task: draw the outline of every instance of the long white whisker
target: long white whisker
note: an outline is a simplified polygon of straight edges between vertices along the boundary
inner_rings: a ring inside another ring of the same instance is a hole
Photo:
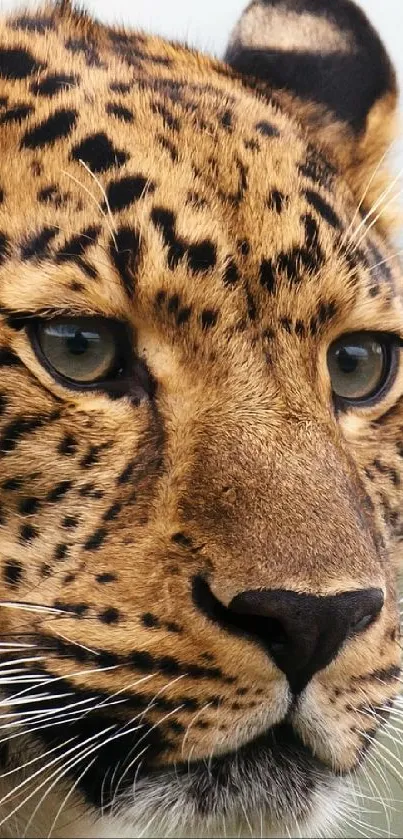
[[[71,613],[65,610],[62,610],[55,607],[52,607],[39,604],[34,604],[15,601],[6,601],[2,600],[4,601],[0,601],[0,608],[7,608],[39,613],[48,613],[58,615],[67,615],[71,617]]]
[[[4,779],[8,777],[13,774],[21,772],[22,770],[40,760],[42,760],[49,755],[59,750],[73,741],[76,737],[72,737],[62,743],[45,752],[40,754],[26,762],[6,772],[0,774],[0,778]]]
[[[61,756],[55,758],[45,766],[37,770],[29,777],[24,780],[4,796],[0,801],[0,807],[21,789],[37,777],[56,763],[66,759],[69,755],[77,751],[77,749],[91,742],[116,727],[115,725],[107,728],[107,729],[97,733],[88,738],[82,743],[77,743]],[[20,804],[0,822],[0,828],[5,821],[6,821],[26,803],[32,796],[36,794],[49,779],[45,779],[39,787],[36,787],[32,794]],[[63,764],[67,767],[71,762],[71,759]],[[72,738],[77,740],[77,737]]]
[[[356,219],[361,209],[375,178],[379,172],[382,166],[390,152],[389,147],[384,153],[378,162],[374,170],[362,195],[361,199],[358,204],[349,226],[346,232],[346,237],[349,235]]]
[[[393,261],[397,258],[403,255],[403,250],[400,250],[391,256],[387,258],[384,259],[371,267],[370,274],[374,273],[376,269],[388,263]]]
[[[97,758],[95,756],[81,773],[71,787],[69,791],[64,798],[60,805],[51,826],[46,839],[51,839],[51,836],[54,830],[58,820],[62,812],[65,808],[68,801],[74,793],[77,788],[85,775],[91,768],[94,764]],[[57,782],[59,779],[57,777]]]
[[[355,230],[353,235],[350,241],[355,242],[359,233],[366,224],[369,218],[375,213],[379,206],[381,206],[384,201],[391,192],[395,186],[403,176],[403,166],[397,175],[387,187],[383,192],[380,197],[376,200],[369,211]],[[390,204],[391,200],[386,203]]]
[[[116,235],[116,226],[115,222],[110,206],[109,200],[105,189],[100,181],[97,177],[91,170],[87,164],[80,158],[79,162],[93,179],[99,188],[104,199],[107,210],[109,218],[110,226],[110,230],[113,242],[116,250],[117,250]]]
[[[392,204],[398,199],[400,193],[394,195],[384,203],[380,210],[372,220],[370,224],[366,226],[364,231],[361,237],[358,241],[354,240],[353,241],[355,248],[358,249],[362,244],[367,237],[371,230],[377,223],[382,215],[388,208]]]
[[[95,204],[103,217],[111,234],[113,241],[116,242],[115,233],[113,229],[110,224],[110,220],[107,212],[105,212],[101,204],[97,199],[86,186],[82,183],[73,175],[65,170],[62,170],[62,174],[66,176],[76,183],[91,199]]]

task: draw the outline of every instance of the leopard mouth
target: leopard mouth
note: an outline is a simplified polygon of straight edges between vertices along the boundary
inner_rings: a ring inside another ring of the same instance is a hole
[[[36,754],[38,741],[48,749],[57,750],[76,792],[82,797],[96,832],[87,835],[131,837],[135,836],[180,837],[184,836],[217,837],[224,835],[251,836],[255,835],[280,836],[296,832],[300,836],[323,835],[334,822],[333,815],[342,782],[345,794],[345,782],[305,745],[287,718],[237,748],[201,759],[180,763],[164,763],[165,744],[157,725],[145,722],[133,729],[104,712],[69,721],[68,728],[70,741],[74,743],[66,753],[66,725],[48,724],[37,728],[33,722],[31,747]],[[55,687],[54,702],[66,696],[69,703],[72,696],[63,682]],[[29,739],[29,724],[25,732]]]
[[[299,835],[306,824],[308,836],[317,820],[317,814],[330,816],[330,802],[337,797],[341,779],[316,757],[302,742],[289,723],[281,723],[233,752],[210,758],[163,768],[142,776],[138,772],[134,783],[117,797],[109,808],[109,816],[123,826],[141,826],[143,836],[209,836],[222,835],[223,825],[231,832],[231,824],[239,837],[242,833],[242,824],[245,828],[245,835],[280,835],[289,828],[298,825]]]

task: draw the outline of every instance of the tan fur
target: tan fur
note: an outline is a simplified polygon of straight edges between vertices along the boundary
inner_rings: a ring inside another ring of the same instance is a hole
[[[1,392],[6,402],[0,428],[3,440],[1,558],[19,563],[23,571],[18,587],[1,577],[0,599],[67,610],[63,614],[0,608],[1,638],[46,639],[68,644],[68,655],[48,649],[41,667],[80,690],[162,697],[176,710],[168,717],[152,703],[146,718],[167,736],[167,748],[153,768],[229,752],[279,721],[288,692],[284,676],[254,642],[225,632],[199,612],[191,598],[192,577],[206,574],[213,594],[225,605],[245,589],[280,588],[323,596],[372,586],[384,589],[386,603],[380,618],[368,631],[346,644],[335,661],[314,677],[294,721],[303,741],[339,773],[356,768],[366,732],[379,725],[370,710],[385,706],[399,691],[396,669],[400,660],[395,572],[389,557],[400,553],[401,511],[403,369],[382,401],[337,418],[333,409],[326,363],[327,348],[339,335],[356,330],[390,331],[402,336],[401,271],[381,218],[355,251],[354,237],[361,221],[356,209],[389,140],[396,96],[392,93],[379,104],[359,142],[311,103],[300,103],[281,91],[273,105],[220,63],[153,37],[140,41],[97,24],[66,6],[42,11],[57,27],[41,34],[1,23],[0,44],[32,52],[39,67],[33,79],[0,80],[0,97],[8,96],[7,109],[22,103],[33,106],[29,116],[0,128],[0,186],[4,191],[0,227],[9,241],[0,273],[1,347],[14,351],[24,365],[2,368]],[[15,329],[8,316],[59,311],[121,319],[128,324],[136,350],[157,382],[156,398],[134,405],[127,397],[113,401],[102,392],[87,393],[65,389],[39,362],[23,329]],[[304,216],[315,218],[324,263],[292,286],[280,275],[274,296],[258,282],[261,261],[304,245]],[[150,214],[162,206],[175,214],[175,237],[189,247],[209,240],[216,248],[216,264],[204,271],[181,258],[172,270],[167,263],[167,245]],[[95,175],[70,156],[72,148],[95,132],[103,132],[127,161]],[[141,256],[133,276],[134,294],[129,299],[112,259],[114,238],[125,225],[140,231]],[[43,148],[20,148],[22,136],[62,107],[79,112],[72,133]],[[134,650],[179,662],[177,672],[143,671],[124,662],[108,671],[81,657],[84,648],[129,658]],[[140,175],[152,185],[129,208],[110,213],[103,197],[112,179]],[[56,255],[69,239],[90,225],[102,227],[96,243],[88,247],[84,256],[97,273],[93,280],[74,259],[58,260]],[[80,76],[80,82],[48,98],[30,90],[52,72]],[[313,153],[328,160],[331,188],[314,187],[300,168]],[[29,237],[54,224],[59,228],[40,257],[23,259],[20,252]],[[342,222],[343,232],[334,230],[309,204],[304,191],[316,188]],[[20,435],[14,447],[4,447],[10,423],[39,417],[40,426]],[[150,87],[149,79],[192,84],[177,100]],[[65,48],[71,39],[85,39],[97,57],[89,67],[85,52]],[[309,332],[322,303],[335,305],[335,315]],[[142,51],[133,67],[116,45],[117,32],[126,48]],[[132,113],[130,123],[105,111],[110,102]],[[28,496],[38,499],[38,509],[24,518],[20,505]],[[240,277],[233,287],[224,284],[225,271],[233,261]],[[376,178],[363,204],[368,210],[381,192]],[[284,198],[281,214],[269,206],[268,197],[274,190]],[[101,529],[105,536],[98,549],[84,549],[90,537]],[[280,136],[266,137],[255,127],[262,122],[274,125]],[[221,677],[193,675],[191,667],[220,669]],[[38,201],[40,191],[54,185],[60,199]],[[113,710],[114,719],[125,723],[131,716],[124,704]],[[61,481],[71,482],[62,498],[52,501],[52,492]],[[50,824],[69,785],[49,806]],[[120,619],[107,625],[101,615],[113,607]],[[215,313],[216,324],[202,328],[205,310]],[[150,612],[158,618],[155,628],[147,627],[142,617]],[[110,83],[130,84],[128,92],[110,92]],[[356,283],[344,249],[356,257]],[[188,320],[178,325],[178,311],[192,308]],[[115,578],[106,586],[96,580],[106,572]],[[77,835],[75,825],[62,829],[60,835]],[[186,699],[196,702],[198,712],[186,710]],[[22,534],[26,524],[36,529],[29,539]],[[130,463],[134,464],[126,483],[120,479]],[[369,294],[370,282],[379,284],[379,294]],[[66,516],[77,520],[73,530],[65,526]],[[70,453],[62,453],[63,442],[71,438]],[[83,806],[78,794],[72,798],[81,814]],[[31,835],[39,835],[44,823],[38,822]],[[230,129],[222,115],[231,111]],[[106,515],[118,503],[116,518]],[[62,559],[54,551],[66,545]]]

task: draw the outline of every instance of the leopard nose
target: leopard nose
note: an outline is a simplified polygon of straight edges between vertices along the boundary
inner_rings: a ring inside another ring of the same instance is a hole
[[[381,589],[371,589],[352,591],[330,596],[315,596],[284,590],[259,590],[247,591],[236,595],[229,605],[228,611],[238,624],[242,623],[244,630],[262,642],[277,665],[287,676],[292,691],[296,694],[300,693],[316,672],[330,664],[346,641],[365,631],[378,618],[384,603],[384,596]]]

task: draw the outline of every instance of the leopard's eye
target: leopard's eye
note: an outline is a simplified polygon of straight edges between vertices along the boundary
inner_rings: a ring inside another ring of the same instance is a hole
[[[56,317],[49,320],[39,320],[35,326],[35,338],[41,354],[48,367],[59,376],[79,385],[86,385],[107,380],[112,375],[117,375],[121,358],[121,348],[118,344],[116,325],[103,318],[84,318]]]
[[[363,405],[381,396],[387,386],[391,384],[391,380],[397,365],[398,353],[398,340],[395,336],[366,332],[362,332],[343,336],[330,346],[327,359],[333,392],[336,401]]]

